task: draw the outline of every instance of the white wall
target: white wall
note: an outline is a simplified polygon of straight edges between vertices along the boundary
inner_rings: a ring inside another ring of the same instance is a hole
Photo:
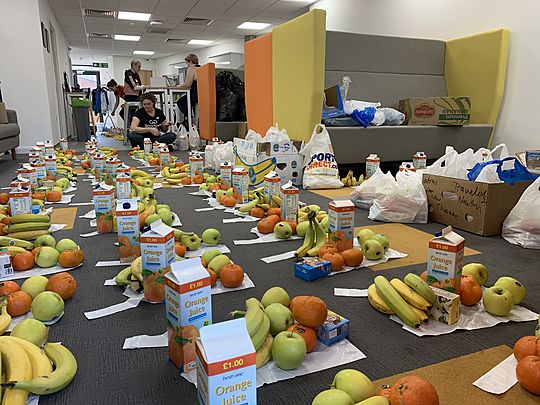
[[[499,28],[507,28],[511,30],[511,40],[505,97],[499,118],[494,143],[506,142],[511,152],[520,151],[530,147],[540,147],[536,120],[538,105],[536,101],[538,95],[537,76],[540,69],[540,53],[538,49],[540,4],[537,0],[521,0],[515,3],[499,0],[455,0],[451,1],[435,0],[321,0],[311,7],[327,10],[327,30],[399,36],[441,39],[445,40]]]

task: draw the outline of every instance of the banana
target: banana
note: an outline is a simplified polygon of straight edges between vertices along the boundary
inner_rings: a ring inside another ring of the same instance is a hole
[[[425,299],[423,297],[399,279],[395,278],[390,281],[390,283],[394,288],[402,297],[409,304],[414,306],[419,309],[424,310],[430,310],[432,307],[431,303]]]
[[[2,365],[6,368],[5,374],[7,382],[31,379],[33,374],[31,362],[22,346],[10,340],[0,340],[0,349],[2,361]],[[8,405],[25,405],[28,395],[28,390],[23,388],[10,386],[11,387],[5,389],[3,396],[3,400],[2,404]]]
[[[315,218],[318,220],[316,221],[320,221],[324,218],[328,216],[328,213],[326,211],[322,211],[322,210],[318,212]]]
[[[368,288],[368,300],[371,306],[380,312],[386,314],[390,315],[395,314],[379,295],[374,284],[371,284]]]
[[[165,166],[161,172],[161,175],[166,178],[167,177],[171,176],[171,173],[169,167]]]
[[[419,294],[430,303],[440,309],[440,304],[438,301],[437,297],[430,286],[421,278],[417,275],[413,273],[408,273],[404,279],[404,283],[415,291]]]
[[[416,312],[413,311],[407,303],[384,276],[375,276],[374,283],[378,293],[391,310],[406,324],[412,327],[417,328],[420,324],[420,320]]]
[[[39,222],[50,223],[50,218],[48,215],[34,214],[20,214],[18,215],[12,216],[10,222],[12,224],[17,224],[29,222]]]
[[[425,311],[418,308],[413,305],[409,304],[410,308],[413,309],[414,312],[416,312],[419,318],[422,323],[428,323],[428,316]]]
[[[27,250],[23,248],[16,246],[7,246],[3,248],[8,251],[8,252],[10,256],[15,256],[16,254],[23,253],[27,252]]]
[[[170,178],[165,178],[165,181],[170,184],[176,185],[178,184],[182,184],[182,179],[175,179],[168,177]]]
[[[271,350],[273,341],[273,337],[269,334],[268,334],[263,344],[256,352],[256,368],[259,368],[263,366],[270,360],[271,356]]]
[[[132,274],[131,271],[131,266],[128,266],[122,270],[116,275],[115,280],[115,281],[118,286],[126,286],[130,284],[130,281],[128,277]]]
[[[251,337],[256,333],[263,323],[263,317],[264,313],[262,305],[256,298],[249,298],[246,302],[246,310],[245,317],[248,333]]]
[[[312,248],[307,251],[307,255],[311,257],[315,257],[319,255],[320,248],[327,243],[327,234],[324,229],[316,219],[310,220],[312,226],[315,230],[315,244]]]
[[[144,198],[144,190],[142,186],[136,184],[132,184],[132,185],[135,190],[137,194],[137,197],[142,198],[140,199]]]
[[[1,307],[0,312],[0,335],[2,335],[9,327],[11,323],[12,319],[12,317],[8,314],[7,309],[7,302],[3,299],[0,303]]]
[[[180,180],[186,177],[190,177],[188,173],[178,173],[176,174],[171,174],[165,178],[167,179],[165,180],[176,180],[180,179]]]
[[[311,204],[312,205],[307,205],[299,209],[300,212],[305,212],[307,213],[311,211],[315,212],[315,216],[321,209],[319,205]]]
[[[306,233],[304,237],[304,242],[302,246],[295,251],[295,256],[299,258],[306,256],[308,251],[314,247],[315,243],[315,234],[316,232],[314,224],[311,220],[310,224],[307,229]]]
[[[132,178],[143,177],[148,177],[149,175],[145,171],[141,170],[140,170],[134,169],[136,170],[131,170],[130,174]]]
[[[34,240],[38,238],[39,236],[46,235],[50,234],[50,231],[46,230],[40,230],[38,231],[31,231],[11,232],[9,236],[9,237],[14,238],[30,241],[30,240]],[[7,228],[6,226],[4,229]]]
[[[14,238],[6,236],[0,236],[0,246],[16,246],[31,250],[32,248],[33,250],[34,245],[33,243],[25,240],[19,239]]]
[[[148,214],[149,215],[156,213],[156,208],[157,202],[153,197],[152,199],[151,197],[150,202],[146,207],[143,212]]]
[[[27,222],[25,223],[21,223],[8,225],[6,230],[6,226],[4,229],[5,230],[9,233],[18,232],[31,231],[42,230],[46,230],[50,228],[50,223],[40,222]]]
[[[377,395],[378,396],[373,396],[366,399],[356,404],[357,405],[390,405],[389,401],[386,397]]]
[[[77,371],[77,361],[71,352],[59,343],[48,343],[44,345],[44,350],[53,363],[55,367],[54,371],[47,376],[37,377],[32,379],[28,378],[19,378],[15,379],[11,378],[9,380],[14,389],[20,389],[32,392],[33,394],[42,395],[51,394],[61,390],[71,383]]]
[[[255,208],[260,201],[259,198],[256,197],[255,199],[243,205],[239,208],[239,212],[248,213],[252,210],[251,209]]]
[[[277,207],[281,207],[282,203],[282,200],[280,196],[276,195],[272,195],[271,198],[272,204]]]
[[[326,233],[327,231],[328,233],[328,220],[329,220],[328,216],[326,216],[319,222],[321,226],[322,226]]]
[[[27,355],[30,361],[32,368],[32,378],[38,377],[47,376],[52,373],[53,370],[51,362],[44,351],[34,344],[23,339],[15,337],[9,336],[0,336],[0,340],[5,340],[12,341],[19,345],[23,348]]]
[[[257,207],[261,208],[266,211],[272,207],[269,204],[265,203],[262,204],[257,204]]]
[[[253,336],[250,335],[255,350],[257,350],[263,345],[270,330],[270,321],[268,317],[262,310],[263,314],[263,322],[261,326],[255,333]]]
[[[131,274],[137,279],[142,282],[143,281],[142,268],[142,257],[140,256],[133,261],[130,267],[131,269]]]

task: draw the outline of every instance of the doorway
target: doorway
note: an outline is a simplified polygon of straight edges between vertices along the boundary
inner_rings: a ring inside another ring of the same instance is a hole
[[[67,110],[64,101],[64,97],[61,84],[61,78],[59,64],[58,52],[56,34],[53,25],[49,22],[49,29],[51,44],[53,61],[54,83],[55,87],[56,97],[58,112],[57,117],[59,122],[60,132],[60,138],[64,138],[68,136],[67,129]]]
[[[75,85],[82,89],[90,89],[90,91],[97,88],[101,86],[100,75],[100,71],[89,71],[73,70]]]

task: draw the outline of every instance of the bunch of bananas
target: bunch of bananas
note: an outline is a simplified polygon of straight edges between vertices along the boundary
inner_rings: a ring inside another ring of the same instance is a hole
[[[131,265],[123,269],[116,275],[115,279],[117,286],[129,286],[135,291],[140,293],[143,289],[142,260],[142,259],[139,255],[131,264]]]
[[[44,395],[55,393],[69,385],[77,373],[77,361],[71,352],[65,347],[59,343],[46,343],[42,349],[24,339],[8,336],[0,336],[0,348],[2,365],[6,378],[2,386],[4,388],[2,405],[25,405],[29,393]]]
[[[341,178],[341,183],[342,181],[343,185],[348,187],[360,185],[363,182],[364,178],[363,174],[359,176],[357,180],[354,176],[353,170],[349,170],[346,176],[347,177]]]
[[[99,153],[103,154],[108,157],[118,155],[118,151],[114,148],[108,147],[101,147],[96,151]]]
[[[132,197],[142,199],[149,196],[154,194],[154,190],[153,187],[155,178],[144,171],[135,169],[130,172],[132,186],[131,193]]]
[[[249,213],[252,209],[257,207],[265,210],[263,211],[268,211],[270,208],[270,197],[265,193],[263,188],[261,187],[248,193],[248,197],[250,201],[239,208],[239,211],[245,213]]]
[[[377,310],[385,314],[395,314],[407,325],[417,328],[422,323],[428,323],[428,317],[427,312],[434,306],[440,305],[435,294],[429,285],[417,275],[410,273],[402,280],[395,278],[389,281],[384,276],[376,276],[373,284],[368,287],[368,299],[370,304]]]
[[[327,231],[328,225],[328,213],[320,208],[321,207],[317,205],[313,204],[309,205],[303,207],[298,210],[297,215],[297,224],[308,220],[308,211],[315,211],[316,215],[315,218]]]
[[[189,164],[184,164],[184,165],[177,167],[176,166],[172,167],[167,166],[162,169],[161,174],[166,182],[174,185],[182,183],[182,179],[185,178],[190,177],[189,168]]]
[[[3,231],[9,238],[4,240],[2,243],[0,238],[0,244],[7,243],[7,248],[25,247],[22,242],[34,240],[40,236],[50,234],[49,228],[51,224],[49,215],[35,214],[20,214],[10,217],[10,224],[3,227]],[[4,242],[8,240],[12,241],[14,239],[18,239],[22,241],[8,242]]]
[[[301,247],[295,252],[295,256],[299,258],[307,256],[315,257],[319,255],[319,251],[322,246],[327,243],[327,232],[322,224],[316,219],[318,211],[307,206],[303,208],[307,214],[307,221],[309,221],[309,225],[304,236],[304,241]]]
[[[12,319],[11,315],[7,312],[7,303],[6,299],[2,299],[0,302],[0,335],[1,335],[7,331],[7,330],[11,324]],[[1,358],[0,361],[1,363]]]
[[[76,182],[77,180],[77,175],[73,173],[73,168],[66,164],[70,163],[67,158],[56,158],[58,159],[57,164],[57,172],[59,177],[62,176],[70,181]]]

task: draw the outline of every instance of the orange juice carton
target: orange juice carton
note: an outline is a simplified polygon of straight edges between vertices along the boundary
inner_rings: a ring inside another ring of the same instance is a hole
[[[452,325],[458,321],[460,314],[460,295],[438,288],[431,287],[437,298],[439,305],[434,305],[427,313],[428,317],[448,325]]]
[[[105,167],[106,156],[98,152],[94,154],[92,162],[93,162],[93,166],[92,167],[96,169],[99,174],[100,174],[104,173]]]
[[[61,138],[60,141],[60,146],[62,150],[68,150],[69,146],[68,144],[68,140],[65,138]]]
[[[117,226],[117,230],[119,247],[118,249],[120,263],[130,263],[136,258],[140,256],[139,236],[140,234],[139,217],[137,208],[139,202],[135,199],[118,199],[116,208]]]
[[[272,196],[280,197],[281,178],[276,172],[272,171],[264,176],[263,184],[265,193],[269,196],[271,206],[274,207],[279,206],[272,200]]]
[[[162,148],[161,147],[159,152],[160,154],[161,168],[168,167],[171,160],[170,157],[170,153],[168,147],[166,146]]]
[[[36,142],[36,149],[39,149],[42,156],[44,157],[46,154],[45,147],[45,143],[43,142]]]
[[[465,243],[464,238],[453,231],[450,225],[438,233],[429,242],[427,266],[427,281],[429,285],[448,291],[455,293],[459,293],[461,278]]]
[[[44,179],[46,178],[46,168],[45,163],[41,158],[32,164],[36,172],[36,177],[38,184]]]
[[[54,146],[49,139],[45,143],[44,148],[45,146],[45,154],[48,155],[53,155],[55,154],[54,150]]]
[[[203,405],[253,405],[257,404],[256,393],[256,353],[248,333],[245,319],[241,318],[213,324],[200,329],[200,339],[196,341],[197,386],[199,403]]]
[[[414,166],[417,170],[426,169],[427,165],[427,155],[423,152],[416,152],[413,156],[413,164]]]
[[[15,178],[10,184],[10,190],[16,190],[19,188],[30,188],[30,181],[27,179],[19,177]],[[53,184],[48,186],[48,188],[52,188],[54,184],[54,182],[52,182]]]
[[[92,142],[87,142],[86,141],[85,146],[86,153],[90,154],[91,152],[95,152],[97,148],[97,146]]]
[[[327,346],[334,344],[348,337],[349,333],[349,320],[334,312],[329,309],[326,320],[322,326],[316,329],[318,340]]]
[[[152,145],[152,153],[157,154],[155,155],[159,155],[159,144],[158,142],[154,142]]]
[[[329,203],[328,216],[328,243],[334,245],[341,253],[341,251],[353,248],[354,236],[354,221],[355,205],[348,199],[337,199],[337,198]]]
[[[231,162],[224,161],[226,162],[220,162],[220,173],[221,179],[227,182],[228,185],[232,184],[232,171],[233,167]]]
[[[29,153],[29,162],[30,164],[34,164],[36,161],[40,160],[41,156],[41,153],[37,151],[31,150]]]
[[[241,197],[239,202],[243,204],[249,202],[249,184],[248,171],[243,167],[237,167],[232,170],[232,185],[236,194],[240,195]]]
[[[159,220],[151,224],[149,230],[140,235],[140,243],[142,262],[142,268],[144,291],[145,299],[152,302],[163,302],[165,298],[164,276],[170,269],[170,265],[174,260],[174,230]]]
[[[32,195],[30,187],[25,187],[20,185],[16,188],[12,189],[9,193],[9,199],[11,214],[12,217],[16,215],[23,214],[27,214],[32,213]]]
[[[168,339],[168,350],[170,360],[179,368],[180,372],[188,372],[195,369],[195,341],[199,334],[199,330],[204,326],[210,325],[212,321],[211,288],[211,280],[209,274],[202,265],[199,257],[171,263],[171,271],[165,275],[165,299]]]
[[[102,182],[97,185],[93,192],[93,197],[97,226],[97,231],[101,233],[108,233],[113,231],[114,208],[115,210],[114,201],[114,194],[115,188]]]
[[[32,166],[28,164],[24,164],[22,167],[17,170],[18,177],[19,176],[29,180],[31,187],[35,188],[36,187],[38,186],[36,171]]]
[[[367,179],[373,175],[374,175],[380,165],[380,158],[376,155],[378,154],[371,154],[367,157],[366,162],[366,174],[365,178]]]
[[[144,154],[147,155],[152,151],[152,141],[148,138],[144,138],[143,144],[144,150]]]
[[[293,221],[297,221],[297,214],[299,207],[299,198],[300,190],[296,187],[290,181],[280,187],[280,193],[282,201],[281,207],[282,209],[282,220]]]
[[[199,154],[190,154],[189,157],[190,171],[190,175],[192,178],[197,174],[203,175],[204,164],[204,160],[203,157]]]
[[[116,188],[116,195],[117,199],[127,199],[131,198],[131,178],[129,174],[130,173],[122,172],[117,175],[115,180]]]
[[[55,154],[50,154],[52,155],[48,155],[44,158],[45,162],[45,167],[46,173],[48,178],[55,178],[57,174],[57,160]]]
[[[114,157],[107,157],[105,161],[105,172],[112,177],[116,176],[116,169],[120,166],[121,162],[118,158]]]

